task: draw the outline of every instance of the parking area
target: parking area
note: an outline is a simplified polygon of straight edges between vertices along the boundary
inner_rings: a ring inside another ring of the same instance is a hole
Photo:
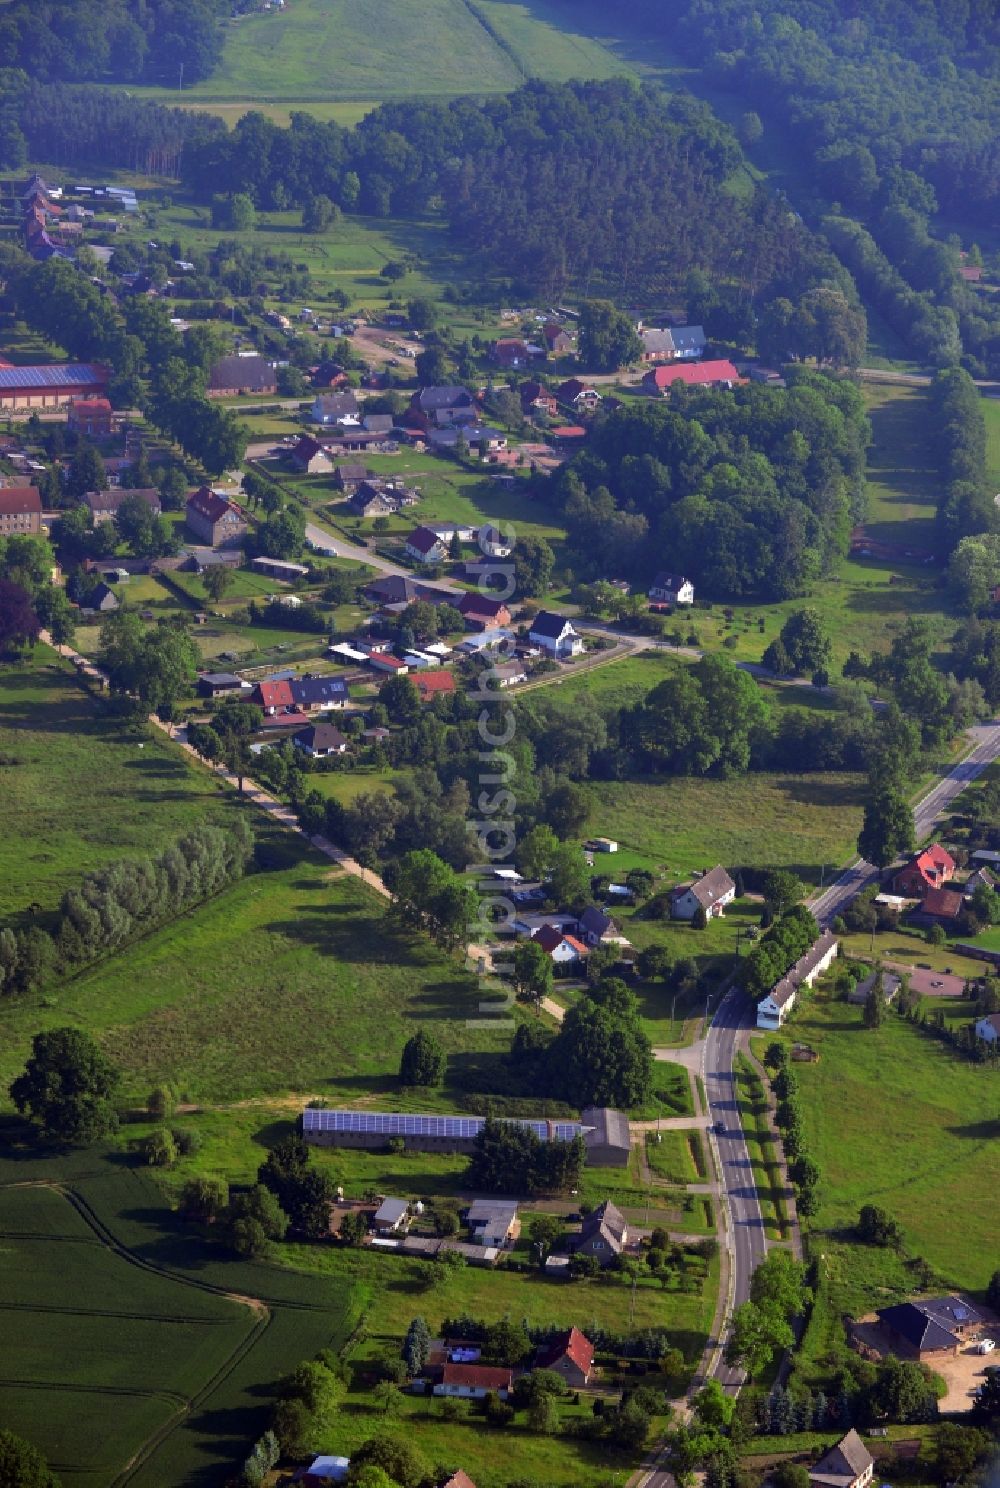
[[[940,997],[962,997],[966,983],[963,977],[944,972],[923,969],[902,963],[886,961],[886,968],[898,973],[904,973],[909,976],[911,989],[923,996]]]

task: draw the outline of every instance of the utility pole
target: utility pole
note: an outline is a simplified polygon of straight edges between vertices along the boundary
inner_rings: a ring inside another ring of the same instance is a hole
[[[179,66],[179,77],[178,90],[182,92],[183,84],[184,63],[182,61]]]

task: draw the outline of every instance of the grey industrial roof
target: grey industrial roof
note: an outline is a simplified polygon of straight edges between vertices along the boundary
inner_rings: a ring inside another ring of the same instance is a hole
[[[627,1152],[631,1150],[631,1134],[628,1120],[624,1113],[613,1108],[588,1108],[581,1113],[581,1123],[584,1129],[585,1146],[604,1145],[618,1148]]]

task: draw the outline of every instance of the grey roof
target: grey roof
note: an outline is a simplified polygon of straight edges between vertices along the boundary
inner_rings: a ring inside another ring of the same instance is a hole
[[[669,355],[675,351],[675,345],[670,329],[649,328],[642,331],[640,337],[646,350],[651,353]]]
[[[723,866],[717,866],[690,885],[690,891],[701,905],[707,909],[714,905],[720,899],[735,888],[734,882]]]
[[[581,1240],[586,1240],[598,1234],[606,1241],[612,1249],[619,1250],[623,1247],[627,1231],[626,1223],[621,1212],[609,1199],[601,1204],[584,1218],[581,1231]]]
[[[933,1304],[906,1302],[879,1310],[878,1315],[880,1322],[897,1333],[919,1351],[953,1348],[960,1342],[945,1318],[932,1315],[930,1308]]]
[[[373,413],[365,415],[363,421],[364,426],[367,430],[377,432],[390,432],[394,426],[395,421],[392,414]]]
[[[243,387],[258,390],[275,386],[276,373],[264,357],[254,356],[244,357],[233,355],[219,359],[210,369],[208,387],[213,390]]]
[[[613,1108],[593,1107],[584,1110],[581,1114],[581,1122],[584,1128],[584,1141],[586,1147],[601,1146],[611,1146],[630,1153],[631,1147],[631,1135],[628,1119],[624,1113]]]
[[[324,414],[335,414],[354,415],[358,413],[359,407],[358,401],[353,391],[338,391],[319,395],[314,401],[314,406],[318,405]]]
[[[304,747],[320,750],[339,749],[349,742],[335,725],[325,722],[321,722],[302,729],[294,735],[294,740]]]
[[[440,408],[467,407],[473,403],[472,395],[462,386],[441,386],[422,389],[416,398],[416,405],[424,412],[431,412]]]
[[[484,1199],[478,1199],[471,1204],[468,1211],[467,1219],[470,1226],[475,1227],[504,1223],[508,1224],[517,1218],[518,1208],[516,1201]]]
[[[874,1460],[856,1431],[852,1428],[836,1445],[829,1449],[809,1471],[810,1479],[826,1484],[851,1484],[871,1468]]]
[[[207,672],[200,674],[198,680],[213,686],[242,687],[242,679],[234,674],[222,672]]]
[[[558,640],[568,622],[564,617],[554,612],[543,610],[538,613],[531,624],[529,634]]]
[[[304,705],[344,701],[348,695],[348,686],[343,677],[329,676],[325,677],[297,677],[290,680],[292,696],[295,703]]]
[[[104,387],[108,381],[106,369],[95,364],[71,364],[11,367],[0,367],[0,390],[16,390],[21,388],[62,387],[89,385]]]
[[[407,1201],[399,1198],[387,1197],[382,1202],[375,1214],[374,1219],[376,1224],[396,1224],[407,1215],[409,1206]]]
[[[685,576],[665,571],[657,573],[650,588],[678,591],[686,583],[691,582]]]
[[[706,343],[706,337],[703,327],[695,325],[671,328],[670,334],[672,338],[674,349],[678,352],[694,350],[703,348]]]
[[[161,507],[160,496],[157,488],[137,488],[131,489],[120,487],[87,492],[84,497],[84,501],[92,512],[109,512],[116,513],[124,500],[131,497],[137,497],[159,513]]]
[[[604,935],[607,931],[615,928],[612,918],[604,911],[598,907],[590,906],[580,915],[578,923],[582,931],[599,937]]]
[[[376,1112],[368,1111],[306,1108],[303,1113],[303,1130],[363,1133],[388,1137],[400,1135],[461,1138],[467,1140],[475,1138],[486,1123],[486,1118]],[[497,1118],[531,1130],[542,1140],[571,1140],[581,1133],[579,1122]]]

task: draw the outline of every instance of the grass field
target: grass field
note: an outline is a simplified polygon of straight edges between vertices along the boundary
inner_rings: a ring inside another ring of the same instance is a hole
[[[934,519],[939,482],[927,436],[928,394],[924,388],[879,385],[866,387],[865,400],[872,423],[873,440],[868,453],[869,517],[865,524],[866,532],[875,540],[934,550]]]
[[[727,865],[756,864],[790,867],[808,882],[818,882],[821,866],[839,864],[851,847],[860,826],[860,780],[848,774],[797,775],[755,773],[740,780],[722,781],[677,776],[656,781],[643,778],[603,783],[592,790],[593,807],[588,825],[589,835],[613,835],[621,846],[613,865],[616,873],[635,865],[651,868],[675,880],[695,868],[706,868],[720,862]]]
[[[864,1279],[854,1280],[853,1265],[868,1255],[865,1248],[847,1244],[847,1232],[865,1201],[883,1205],[904,1227],[907,1250],[928,1260],[948,1286],[984,1288],[993,1267],[997,1124],[997,1073],[959,1058],[937,1041],[893,1015],[875,1032],[863,1028],[861,1010],[827,1000],[819,992],[805,1003],[790,1026],[789,1036],[810,1043],[820,1054],[819,1062],[799,1067],[798,1078],[808,1148],[822,1169],[821,1204],[815,1223],[814,1250],[828,1254],[831,1272],[840,1267],[845,1300],[852,1309],[863,1300]]]
[[[984,398],[981,405],[987,428],[987,465],[990,478],[1000,489],[1000,400]]]
[[[64,1483],[76,1488],[104,1488],[139,1454],[142,1462],[133,1481],[147,1488],[205,1485],[220,1481],[246,1453],[247,1444],[264,1428],[276,1378],[321,1346],[342,1344],[365,1302],[365,1290],[346,1279],[318,1285],[315,1278],[227,1259],[184,1232],[147,1176],[95,1150],[34,1159],[10,1146],[0,1169],[0,1186],[33,1182],[47,1186],[3,1189],[0,1261],[5,1341],[0,1367],[5,1416],[42,1448]],[[265,1299],[249,1307],[245,1298]]]
[[[4,803],[4,829],[0,834],[0,919],[21,913],[36,902],[44,910],[54,909],[62,893],[96,864],[124,856],[145,854],[204,820],[222,820],[232,809],[231,798],[159,735],[140,742],[124,733],[52,652],[39,647],[37,664],[25,669],[0,669],[0,790]]]

